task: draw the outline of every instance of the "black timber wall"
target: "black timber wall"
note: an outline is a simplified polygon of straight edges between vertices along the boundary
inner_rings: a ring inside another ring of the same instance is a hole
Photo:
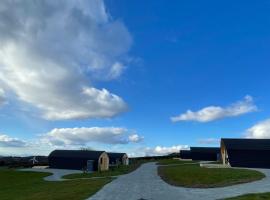
[[[76,158],[58,157],[50,157],[48,158],[49,162],[49,166],[50,168],[63,169],[68,169],[81,170],[87,167],[87,160],[91,160],[92,159],[80,158]],[[96,159],[94,162],[94,169],[95,171],[98,170],[98,162]]]
[[[270,168],[270,150],[227,150],[229,159],[229,161],[232,167],[238,167],[257,168]]]
[[[180,153],[180,158],[183,159],[192,159],[191,152],[190,150],[181,150]]]
[[[212,152],[192,152],[191,150],[191,154],[192,160],[201,161],[217,161],[218,159],[218,153]]]

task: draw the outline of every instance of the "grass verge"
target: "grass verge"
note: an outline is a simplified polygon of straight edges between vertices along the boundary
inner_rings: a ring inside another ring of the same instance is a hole
[[[89,178],[98,177],[109,177],[121,175],[129,173],[137,169],[142,163],[143,162],[139,162],[137,163],[128,165],[128,166],[123,165],[116,167],[109,169],[111,170],[98,172],[89,173],[73,174],[63,176],[63,178],[68,179]]]
[[[177,166],[160,166],[158,169],[158,173],[163,180],[168,183],[172,185],[185,187],[196,188],[205,188],[222,187],[227,186],[259,180],[266,176],[262,173],[257,171],[244,169],[219,168],[202,168],[198,165],[181,165]]]
[[[191,164],[196,163],[196,162],[189,160],[191,161],[187,160],[183,160],[171,159],[162,159],[164,160],[159,160],[158,163],[158,165],[168,165],[183,164]]]
[[[257,194],[248,194],[241,196],[231,198],[225,199],[228,200],[269,200],[270,198],[270,193],[259,193]]]
[[[107,179],[91,180],[74,180],[58,182],[48,182],[43,180],[43,178],[51,174],[49,173],[26,172],[4,169],[0,169],[0,194],[1,200],[37,200],[35,199],[44,200],[63,200],[61,199],[76,200],[85,199],[96,193],[96,192],[106,184],[112,180],[108,178]]]

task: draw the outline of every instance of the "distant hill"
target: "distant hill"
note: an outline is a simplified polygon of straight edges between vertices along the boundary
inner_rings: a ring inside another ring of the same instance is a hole
[[[1,156],[0,159],[0,166],[15,166],[13,167],[25,166],[25,167],[33,165],[32,161],[33,157],[37,160],[37,164],[36,162],[35,165],[48,165],[48,158],[47,156],[33,156],[23,157]]]
[[[173,157],[179,157],[179,153],[175,153],[177,152],[169,154],[166,156]]]

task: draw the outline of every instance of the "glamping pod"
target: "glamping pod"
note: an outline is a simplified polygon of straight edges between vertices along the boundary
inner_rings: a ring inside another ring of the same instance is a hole
[[[222,139],[221,140],[221,150],[222,160],[223,164],[228,165],[234,167],[261,168],[270,168],[270,139],[228,139],[224,138]]]
[[[49,165],[50,168],[63,169],[85,170],[92,171],[104,171],[109,169],[109,158],[106,152],[104,151],[79,150],[53,150],[48,157]]]
[[[220,148],[214,147],[191,147],[191,156],[192,160],[203,161],[216,161],[220,160]]]
[[[125,153],[116,153],[111,152],[107,153],[109,157],[109,164],[112,165],[129,165],[129,159],[127,154]]]

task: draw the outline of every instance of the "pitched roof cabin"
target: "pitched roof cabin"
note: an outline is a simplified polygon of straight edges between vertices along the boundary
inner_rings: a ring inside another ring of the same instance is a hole
[[[191,147],[191,156],[192,160],[205,161],[215,161],[220,160],[220,148],[214,147]]]
[[[106,152],[104,151],[100,151],[80,150],[53,150],[48,157],[49,165],[50,168],[63,169],[85,170],[92,171],[104,171],[109,169],[109,158]]]
[[[129,159],[127,154],[125,153],[119,153],[109,152],[107,153],[109,157],[109,164],[112,165],[129,165]]]
[[[221,151],[223,164],[229,165],[233,167],[237,167],[258,168],[270,168],[270,139],[238,139],[224,138],[222,139],[221,140]]]

